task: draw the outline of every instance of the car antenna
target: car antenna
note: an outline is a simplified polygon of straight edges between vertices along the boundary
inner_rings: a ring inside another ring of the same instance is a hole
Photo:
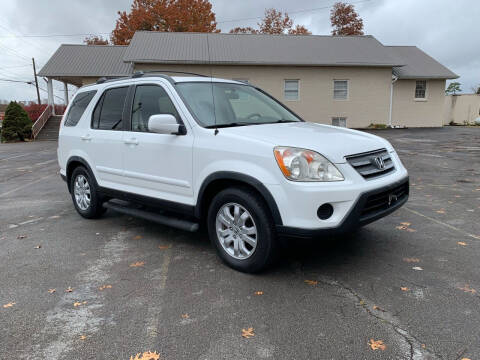
[[[207,32],[206,36],[207,44],[208,59],[209,63],[210,77],[211,90],[213,107],[214,120],[214,124],[215,128],[214,133],[215,137],[219,132],[217,125],[216,117],[215,100],[213,85],[213,77],[212,64],[210,51],[209,40],[209,35]]]

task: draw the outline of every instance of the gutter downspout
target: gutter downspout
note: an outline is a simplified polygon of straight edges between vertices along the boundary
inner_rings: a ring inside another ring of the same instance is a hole
[[[393,87],[394,83],[398,80],[398,77],[397,76],[392,74],[392,78],[390,90],[390,99],[389,110],[389,114],[388,127],[392,128],[392,116],[393,98]]]

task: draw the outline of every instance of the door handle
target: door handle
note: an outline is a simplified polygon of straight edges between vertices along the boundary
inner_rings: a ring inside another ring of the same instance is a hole
[[[81,140],[88,141],[92,140],[92,138],[89,134],[85,134],[87,135],[81,136]]]
[[[136,138],[132,138],[130,139],[124,140],[124,143],[130,145],[138,145],[139,143],[139,142]]]

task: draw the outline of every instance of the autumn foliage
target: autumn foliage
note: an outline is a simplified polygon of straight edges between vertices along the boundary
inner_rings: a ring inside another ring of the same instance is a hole
[[[218,32],[215,14],[212,11],[212,4],[207,0],[134,0],[129,13],[125,11],[118,13],[119,17],[111,36],[112,43],[116,45],[128,45],[135,32],[139,30],[150,31],[175,32]]]
[[[93,36],[95,35],[87,37],[84,39],[84,43],[88,45],[107,45],[109,44],[108,39],[105,39],[101,36]]]
[[[336,2],[331,11],[330,16],[331,24],[333,28],[332,35],[364,35],[363,28],[363,21],[355,10],[353,5],[341,2]]]
[[[251,27],[237,27],[231,30],[230,29],[230,33],[238,33],[261,34],[279,34],[302,35],[310,35],[311,33],[305,26],[301,25],[297,25],[293,28],[293,20],[289,17],[288,13],[283,13],[272,8],[270,9],[266,9],[264,17],[261,22],[257,24],[260,29],[255,29]]]

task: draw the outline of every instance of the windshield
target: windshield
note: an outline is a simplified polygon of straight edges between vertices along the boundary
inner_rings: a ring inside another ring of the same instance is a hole
[[[242,84],[195,82],[186,83],[177,83],[177,88],[201,125],[208,128],[285,122],[294,122],[301,121],[300,119],[272,98],[251,86]]]

